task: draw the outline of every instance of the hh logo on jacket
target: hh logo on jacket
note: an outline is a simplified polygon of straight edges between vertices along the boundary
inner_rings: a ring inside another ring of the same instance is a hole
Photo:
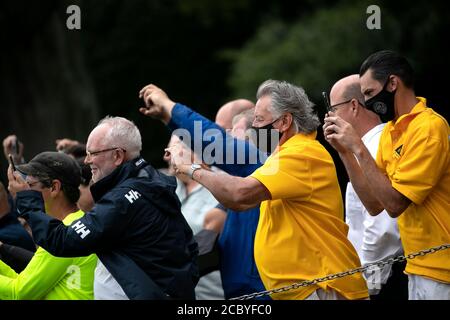
[[[88,229],[87,229],[85,225],[79,221],[76,222],[76,223],[71,226],[71,228],[75,230],[76,233],[80,235],[81,239],[84,239],[91,231]]]
[[[138,200],[141,196],[141,194],[139,192],[132,190],[126,194],[124,195],[127,200],[132,204],[134,201]]]

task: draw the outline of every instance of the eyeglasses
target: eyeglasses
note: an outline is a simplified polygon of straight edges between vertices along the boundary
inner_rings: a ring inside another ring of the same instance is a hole
[[[335,112],[337,107],[344,105],[352,101],[355,98],[350,99],[346,101],[342,102],[332,105],[330,105],[330,101],[327,93],[326,92],[322,92],[323,98],[328,111],[331,112]],[[358,103],[359,104],[364,107],[366,106],[358,100],[356,99]]]
[[[331,112],[335,112],[337,108],[338,107],[346,104],[352,101],[352,99],[339,103],[330,106],[330,110]]]
[[[35,186],[40,183],[42,184],[44,188],[47,188],[51,186],[52,184],[51,180],[47,179],[42,180],[32,181],[33,182],[26,181],[29,187],[31,188]]]
[[[27,182],[28,186],[31,188],[39,183],[40,183],[40,181],[36,181],[34,182]]]
[[[114,148],[110,148],[97,151],[91,152],[86,150],[86,157],[93,157],[101,153],[108,152],[106,151],[118,150],[116,149],[121,150],[125,153],[126,151],[125,149],[117,147],[112,147]]]

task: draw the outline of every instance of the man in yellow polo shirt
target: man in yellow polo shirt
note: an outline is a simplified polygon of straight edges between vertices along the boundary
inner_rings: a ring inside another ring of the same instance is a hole
[[[267,130],[260,138],[269,137],[272,130],[279,138],[278,146],[262,167],[246,178],[234,177],[226,174],[209,171],[200,166],[191,165],[189,155],[183,154],[182,148],[177,144],[166,150],[171,153],[171,160],[178,172],[187,174],[210,190],[220,203],[229,208],[239,211],[261,204],[261,214],[255,238],[254,254],[257,267],[266,289],[275,289],[305,280],[309,280],[359,267],[360,262],[355,250],[347,238],[348,227],[343,220],[343,205],[335,168],[332,158],[326,150],[316,139],[316,130],[320,123],[313,111],[313,105],[309,100],[303,89],[286,82],[268,80],[259,86],[253,126],[259,131]],[[365,281],[360,273],[271,296],[275,299],[363,299],[369,297]],[[154,92],[150,101],[146,101],[150,108],[158,107],[158,97]]]
[[[355,189],[371,215],[376,215],[385,209],[391,217],[398,217],[399,230],[403,245],[406,254],[450,243],[450,151],[449,144],[450,130],[447,121],[441,116],[426,106],[426,99],[416,96],[413,88],[414,80],[412,68],[406,59],[394,52],[385,50],[375,53],[368,57],[361,67],[360,74],[361,90],[365,97],[367,107],[380,115],[383,121],[389,121],[382,132],[376,162],[371,157],[367,149],[355,133],[354,129],[342,119],[332,114],[325,118],[324,130],[326,138],[341,154],[345,153],[348,160],[346,166]],[[445,250],[408,260],[405,271],[409,278],[409,299],[437,299],[450,300],[450,250]]]

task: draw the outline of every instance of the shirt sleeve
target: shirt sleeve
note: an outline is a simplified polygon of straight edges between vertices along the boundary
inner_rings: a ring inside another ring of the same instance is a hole
[[[428,125],[420,127],[414,131],[413,135],[410,140],[411,142],[405,150],[399,161],[396,169],[391,178],[392,186],[397,190],[416,204],[420,204],[425,200],[429,193],[438,182],[448,168],[449,162],[449,153],[448,130],[439,121]]]
[[[312,183],[311,166],[309,160],[303,157],[300,152],[295,153],[284,150],[279,151],[281,152],[276,153],[269,157],[265,164],[254,172],[251,176],[255,178],[263,184],[270,191],[272,200],[288,198],[295,198],[301,200],[307,200],[310,198],[312,190]]]
[[[193,151],[202,156],[201,158],[206,164],[216,166],[222,170],[232,175],[246,177],[252,173],[267,159],[267,155],[257,149],[255,145],[244,140],[237,139],[228,134],[223,128],[184,105],[177,103],[172,110],[172,117],[167,127],[171,130],[190,146]],[[199,135],[202,139],[196,139]],[[187,138],[187,142],[183,137]]]
[[[54,257],[41,248],[37,250],[35,255],[26,268],[19,274],[13,274],[11,270],[7,273],[0,275],[0,300],[32,300],[41,299],[46,296],[65,275],[68,267],[73,264],[73,259],[63,259]],[[3,271],[6,266],[0,267]]]
[[[377,216],[371,216],[366,209],[363,209],[364,220],[363,243],[362,249],[363,261],[365,263],[371,263],[384,258],[390,257],[401,252],[401,246],[399,233],[397,223],[397,219],[390,217],[385,210]]]
[[[226,212],[227,210],[227,208],[220,203],[219,203],[214,207],[216,208]]]
[[[17,274],[11,267],[1,260],[0,261],[0,274],[1,276],[5,276],[11,278],[16,278],[17,276]]]
[[[43,201],[40,193],[32,190],[28,190],[17,193],[16,203],[19,212],[29,223],[33,233],[33,237],[36,243],[52,254],[59,257],[75,257],[86,256],[111,247],[116,243],[123,231],[127,228],[129,216],[127,213],[127,201],[123,200],[115,200],[111,194],[104,197],[95,205],[94,209],[79,219],[66,226],[59,220],[53,218],[45,213],[43,209]]]
[[[0,258],[9,266],[13,268],[16,272],[20,272],[25,269],[28,264],[34,256],[34,252],[24,249],[20,247],[10,245],[3,243],[0,247]]]

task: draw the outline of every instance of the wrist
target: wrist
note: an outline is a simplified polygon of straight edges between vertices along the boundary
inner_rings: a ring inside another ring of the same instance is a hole
[[[179,174],[188,175],[189,171],[189,169],[190,165],[177,165],[176,168],[176,174]]]
[[[200,170],[201,168],[202,170],[202,165],[200,164],[196,164],[194,163],[190,165],[186,174],[192,179],[195,180],[194,177],[195,172]]]
[[[162,119],[163,121],[166,125],[170,122],[172,115],[172,111],[176,103],[170,100],[166,101],[163,106],[164,110],[164,114]]]
[[[338,154],[343,161],[352,157],[354,157],[353,151],[352,153],[350,150],[341,150],[343,151],[338,151]]]
[[[355,143],[352,149],[352,153],[355,155],[358,160],[362,159],[364,157],[364,153],[366,149],[364,145],[360,139],[357,143]]]

